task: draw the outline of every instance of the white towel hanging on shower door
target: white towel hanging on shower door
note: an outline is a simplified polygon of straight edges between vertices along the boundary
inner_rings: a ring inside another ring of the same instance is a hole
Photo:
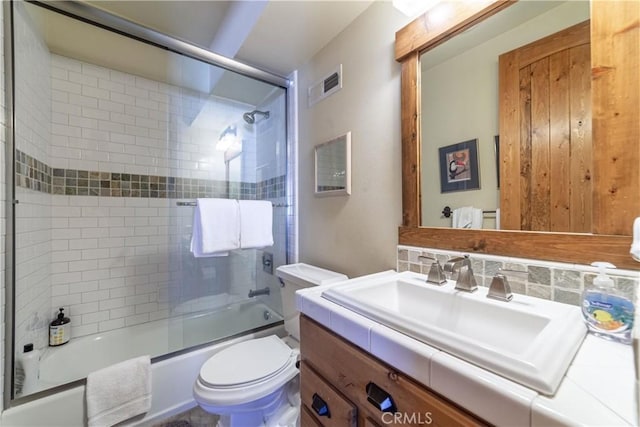
[[[240,214],[240,245],[241,249],[261,248],[274,245],[273,234],[273,205],[270,201],[260,200],[239,200]]]
[[[234,199],[211,199],[197,199],[197,204],[194,210],[191,245],[190,245],[191,251],[195,257],[202,257],[223,256],[228,255],[228,251],[240,248],[240,217],[238,201]]]

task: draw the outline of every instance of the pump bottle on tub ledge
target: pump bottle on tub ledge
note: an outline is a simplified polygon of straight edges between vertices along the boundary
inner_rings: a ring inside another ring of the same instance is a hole
[[[59,346],[67,343],[70,339],[70,319],[64,315],[64,308],[60,308],[56,319],[51,322],[49,328],[49,346]]]

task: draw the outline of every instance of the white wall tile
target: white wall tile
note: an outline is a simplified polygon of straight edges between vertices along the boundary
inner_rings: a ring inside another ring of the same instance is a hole
[[[120,319],[115,319],[111,320],[103,321],[99,323],[99,330],[100,332],[104,332],[125,327],[125,322],[124,318],[118,318]]]
[[[99,306],[100,310],[110,310],[123,307],[125,306],[125,301],[123,297],[115,297],[112,294],[108,300],[109,296],[107,298],[100,300],[100,304]],[[115,289],[110,291],[111,294]]]
[[[99,269],[95,270],[83,271],[81,276],[81,280],[86,281],[88,280],[93,281],[97,281],[110,278],[109,277],[109,270],[107,269]]]
[[[104,321],[109,320],[109,311],[99,311],[97,312],[85,314],[82,315],[82,321],[81,319],[82,324],[89,324]]]
[[[72,105],[83,107],[87,107],[97,109],[99,104],[97,99],[95,98],[69,92],[67,94],[68,98],[68,102]]]
[[[76,294],[89,293],[98,290],[98,281],[82,281],[80,282],[73,283],[69,285],[69,294]],[[84,302],[89,302],[88,300]]]
[[[52,89],[64,92],[76,94],[82,94],[82,85],[71,81],[60,80],[55,78],[51,80],[51,87]]]
[[[110,310],[110,318],[113,319],[120,318],[124,318],[128,316],[131,316],[135,314],[135,307],[133,306],[122,306],[124,307],[115,308]]]
[[[71,329],[71,333],[72,337],[79,337],[97,333],[98,331],[98,323],[91,323],[93,324],[81,325],[72,325]]]

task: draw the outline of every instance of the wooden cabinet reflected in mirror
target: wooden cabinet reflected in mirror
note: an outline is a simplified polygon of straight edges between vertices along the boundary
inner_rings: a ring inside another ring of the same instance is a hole
[[[586,21],[504,54],[499,58],[500,91],[500,134],[502,138],[501,157],[503,184],[501,191],[501,229],[520,230],[591,233],[592,229],[592,189],[591,172],[593,168],[592,156],[590,56],[590,25]]]
[[[403,224],[399,232],[399,243],[463,251],[571,262],[588,263],[596,259],[607,259],[622,267],[638,269],[628,254],[632,219],[640,214],[640,140],[639,107],[640,78],[637,68],[640,45],[640,3],[619,1],[608,2],[596,1],[591,4],[590,54],[592,64],[576,79],[582,86],[591,74],[591,100],[583,93],[578,96],[565,92],[556,103],[530,102],[529,107],[537,112],[528,121],[517,119],[511,130],[500,128],[501,205],[517,206],[502,223],[513,229],[525,228],[570,231],[573,224],[579,224],[573,230],[581,233],[478,230],[457,230],[441,227],[423,227],[421,198],[431,202],[432,193],[420,193],[423,184],[421,164],[431,160],[432,155],[421,150],[421,77],[421,54],[467,30],[479,22],[512,6],[514,2],[498,1],[490,4],[473,2],[443,2],[396,33],[396,59],[402,63],[403,215]],[[522,129],[534,125],[533,119],[549,122],[547,133],[557,132],[560,137],[546,137],[547,145],[540,144],[538,156],[549,158],[551,151],[561,149],[559,162],[545,165],[547,177],[540,182],[526,179],[527,162],[520,163],[529,139],[540,138],[540,133],[532,127],[528,137]],[[566,141],[567,123],[559,124],[544,110],[573,109],[572,102],[578,102],[583,119],[570,117],[569,132],[575,132],[582,143],[588,143],[588,114],[592,114],[592,147],[576,156],[581,164],[573,172],[570,165],[574,160],[561,153],[567,144],[554,141]],[[554,57],[555,51],[547,54],[546,73],[556,73],[558,78],[571,71],[574,52],[569,51]],[[550,179],[557,185],[567,173],[574,175],[574,179],[591,187],[578,196],[573,188],[559,186],[552,191]],[[511,114],[520,115],[520,68],[518,68],[518,95],[501,95],[500,100]],[[555,204],[564,210],[574,196],[578,198],[576,213],[551,219]],[[547,206],[540,218],[529,215],[533,193]],[[448,22],[435,22],[429,14],[442,14],[445,7],[450,18]],[[549,76],[547,91],[567,83]],[[502,134],[510,131],[522,136],[515,140]],[[574,128],[571,123],[582,123],[582,127]],[[590,153],[592,168],[588,167]]]

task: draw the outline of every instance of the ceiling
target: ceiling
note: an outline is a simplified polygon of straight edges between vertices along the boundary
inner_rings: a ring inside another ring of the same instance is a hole
[[[308,61],[371,4],[373,0],[312,1],[308,0],[287,1],[271,0],[225,1],[163,1],[95,0],[87,3],[144,26],[206,48],[223,55],[285,77]],[[161,49],[151,48],[145,44],[28,3],[22,3],[38,28],[51,52],[57,54],[113,69],[209,94],[231,99],[251,105],[258,105],[268,97],[274,89],[272,85],[221,70],[199,61]]]
[[[305,63],[348,25],[371,4],[373,0],[340,0],[328,1],[307,0],[285,1],[276,0],[220,1],[168,1],[90,0],[90,4],[145,26],[204,47],[263,69],[285,76]]]

